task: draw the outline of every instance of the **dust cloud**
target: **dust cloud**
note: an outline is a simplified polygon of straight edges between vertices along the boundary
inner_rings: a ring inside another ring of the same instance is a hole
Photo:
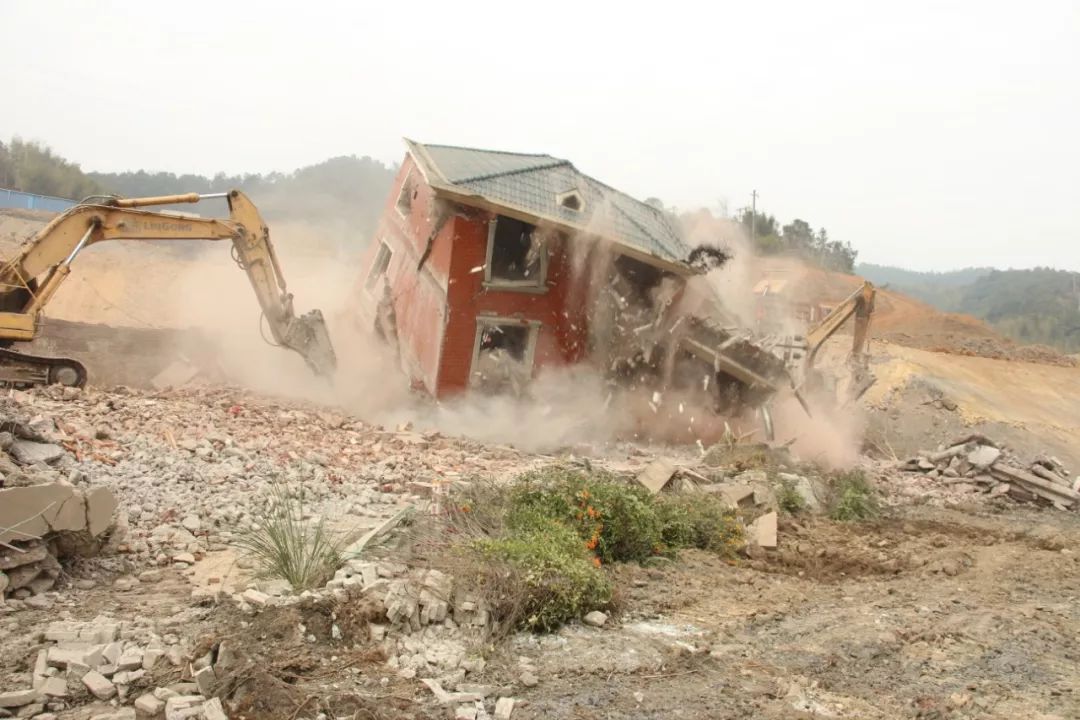
[[[315,376],[297,353],[272,346],[256,297],[243,271],[231,260],[229,243],[153,244],[96,246],[81,255],[75,272],[49,309],[51,315],[84,322],[102,322],[116,326],[198,329],[215,348],[221,377],[252,390],[339,407],[368,421],[393,426],[411,422],[417,427],[540,451],[625,439],[709,445],[730,429],[752,441],[763,440],[761,417],[753,411],[742,417],[718,417],[712,412],[703,393],[657,393],[645,388],[627,390],[608,381],[605,370],[589,364],[541,371],[522,397],[473,394],[438,403],[413,391],[389,348],[375,337],[357,302],[361,238],[349,238],[343,225],[286,221],[272,227],[272,238],[298,314],[317,308],[324,312],[340,365],[333,382]],[[733,256],[723,266],[692,280],[693,292],[715,295],[733,324],[757,329],[759,320],[754,287],[764,267],[737,223],[703,213],[689,215],[686,230],[691,244],[721,246]],[[791,442],[799,457],[841,467],[855,459],[861,420],[852,412],[816,408],[811,419],[789,394],[774,399],[773,412],[778,441]],[[603,241],[572,246],[571,273],[589,276],[589,304],[612,252]]]

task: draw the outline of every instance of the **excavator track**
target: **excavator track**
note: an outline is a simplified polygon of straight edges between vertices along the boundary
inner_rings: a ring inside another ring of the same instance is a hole
[[[69,358],[59,358],[31,355],[6,349],[0,348],[0,387],[25,387],[55,384],[72,387],[83,387],[87,379],[87,372],[84,364]]]

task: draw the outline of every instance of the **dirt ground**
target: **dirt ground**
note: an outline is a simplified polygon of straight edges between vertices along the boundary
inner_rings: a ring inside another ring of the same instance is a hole
[[[757,559],[728,562],[698,551],[686,552],[679,561],[652,567],[628,565],[614,568],[623,610],[602,630],[573,625],[552,636],[520,635],[489,651],[489,666],[472,681],[508,689],[519,699],[514,718],[986,718],[1065,719],[1080,716],[1080,682],[1075,675],[1080,621],[1079,522],[1074,514],[1020,509],[1004,501],[1000,507],[943,509],[905,504],[872,524],[843,524],[821,519],[782,522],[780,550]],[[61,617],[87,621],[104,611],[133,624],[152,618],[156,629],[233,646],[239,657],[236,673],[221,682],[241,688],[248,718],[314,717],[316,706],[329,717],[445,717],[422,684],[396,677],[366,637],[366,621],[374,616],[367,606],[309,603],[244,617],[230,604],[193,606],[186,578],[172,569],[153,585],[118,591],[111,581],[117,570],[89,564],[73,568],[69,580],[97,578],[94,589],[66,588],[64,604],[48,612],[28,611],[0,617],[6,670],[29,670],[37,645],[27,631]],[[526,689],[517,681],[522,660],[536,667],[540,684]],[[90,703],[60,717],[90,718],[108,707]],[[180,680],[180,670],[169,669],[147,680],[147,687]],[[341,630],[336,639],[330,632],[331,618]]]
[[[577,629],[564,633],[540,666],[560,675],[534,694],[522,717],[627,718],[962,718],[1068,718],[1080,714],[1080,685],[1073,671],[1078,650],[1076,593],[1080,587],[1075,549],[1080,527],[1071,517],[1016,512],[997,516],[915,507],[871,525],[839,525],[824,521],[786,524],[781,552],[757,562],[726,564],[704,554],[689,554],[683,561],[661,569],[624,568],[627,612],[613,638],[607,632]]]

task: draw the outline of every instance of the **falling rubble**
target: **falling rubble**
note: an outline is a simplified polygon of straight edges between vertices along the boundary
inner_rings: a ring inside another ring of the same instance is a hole
[[[924,452],[898,466],[902,471],[919,473],[958,489],[984,493],[991,497],[1007,496],[1022,502],[1041,502],[1062,510],[1077,510],[1080,506],[1080,475],[1070,481],[1070,473],[1058,459],[1053,457],[1039,457],[1029,463],[1023,463],[1016,455],[982,435],[972,435],[958,440],[933,452]]]

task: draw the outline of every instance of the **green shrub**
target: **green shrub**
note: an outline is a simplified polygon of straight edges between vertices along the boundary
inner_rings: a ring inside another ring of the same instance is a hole
[[[782,510],[790,514],[796,514],[806,509],[806,500],[797,490],[794,481],[788,478],[781,478],[776,486],[776,495],[778,507]]]
[[[829,516],[835,521],[858,521],[870,519],[877,516],[881,511],[874,491],[868,482],[863,472],[859,469],[835,474],[830,479]]]
[[[570,620],[578,618],[589,611],[607,606],[612,601],[613,587],[609,578],[597,565],[587,551],[576,532],[561,523],[551,521],[537,524],[526,530],[507,537],[473,540],[472,547],[486,563],[488,575],[484,582],[487,598],[498,621],[512,627],[543,632],[553,630]]]
[[[515,531],[528,530],[552,521],[563,523],[574,530],[589,549],[604,562],[637,561],[665,552],[662,526],[651,495],[642,487],[620,481],[610,474],[599,472],[590,474],[566,467],[553,467],[525,474],[519,478],[520,484],[513,494],[507,518],[507,526]]]
[[[710,495],[683,495],[660,496],[656,502],[656,508],[661,521],[664,543],[672,550],[689,547],[707,550],[728,557],[733,557],[745,543],[745,532],[736,512],[728,507],[722,499]]]

